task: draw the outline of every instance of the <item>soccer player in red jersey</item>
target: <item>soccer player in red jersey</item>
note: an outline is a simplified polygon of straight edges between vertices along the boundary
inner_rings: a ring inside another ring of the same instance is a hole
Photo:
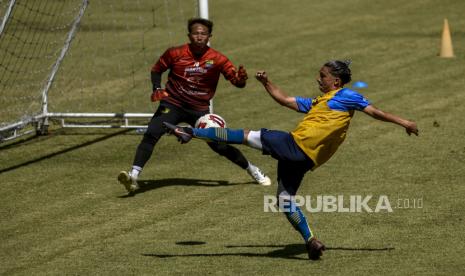
[[[118,181],[123,184],[129,193],[133,193],[139,188],[137,179],[145,164],[149,160],[157,142],[165,132],[162,123],[167,122],[174,124],[185,122],[193,126],[199,117],[209,113],[210,100],[214,97],[219,79],[221,74],[236,87],[241,88],[245,87],[248,74],[242,65],[237,69],[226,56],[208,46],[209,39],[212,35],[213,22],[200,18],[193,18],[188,21],[188,36],[190,43],[167,49],[151,69],[152,92],[151,101],[160,101],[160,104],[150,122],[142,140],[137,148],[132,168],[127,172],[122,170],[118,176]],[[238,149],[230,145],[214,143],[207,143],[212,150],[225,157],[248,172],[253,177],[254,181],[264,186],[271,185],[270,179],[257,167],[250,163]],[[161,88],[161,78],[163,73],[169,69],[168,78],[165,89]]]

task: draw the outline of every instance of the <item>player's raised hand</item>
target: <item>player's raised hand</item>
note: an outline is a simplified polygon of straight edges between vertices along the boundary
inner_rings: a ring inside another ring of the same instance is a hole
[[[243,65],[240,65],[237,72],[236,73],[236,77],[239,82],[245,82],[248,78],[248,76],[246,70]]]
[[[168,97],[169,95],[166,91],[165,89],[159,88],[155,90],[154,90],[151,95],[151,100],[152,102],[156,102],[162,100],[164,98]]]
[[[234,71],[234,77],[231,81],[231,83],[235,85],[237,87],[241,88],[245,87],[246,83],[246,81],[248,78],[247,73],[243,65],[240,65],[237,71]]]
[[[268,77],[265,71],[258,71],[255,76],[255,78],[263,84],[264,84],[268,81]]]

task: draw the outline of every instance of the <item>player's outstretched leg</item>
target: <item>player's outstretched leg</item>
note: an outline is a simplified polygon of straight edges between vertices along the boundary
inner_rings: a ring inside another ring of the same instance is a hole
[[[179,142],[183,144],[189,142],[193,137],[193,132],[192,128],[188,127],[185,127],[177,126],[167,122],[163,122],[163,126],[165,129],[167,133],[175,135],[178,139]]]
[[[197,128],[183,127],[174,125],[164,121],[163,125],[167,132],[176,136],[181,143],[186,143],[190,141],[193,137],[205,140],[210,141],[221,143],[234,144],[244,144],[244,129],[239,129],[217,128],[216,127],[201,129],[203,128]]]

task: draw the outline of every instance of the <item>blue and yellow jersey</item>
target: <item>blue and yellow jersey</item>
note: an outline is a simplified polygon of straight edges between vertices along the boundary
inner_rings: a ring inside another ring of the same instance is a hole
[[[362,110],[371,103],[357,92],[347,88],[343,88],[337,90],[331,91],[315,98],[310,98],[296,97],[299,112],[307,113],[302,120],[291,134],[299,147],[311,158],[315,165],[314,169],[326,162],[336,151],[340,144],[344,141],[349,124],[355,110]]]

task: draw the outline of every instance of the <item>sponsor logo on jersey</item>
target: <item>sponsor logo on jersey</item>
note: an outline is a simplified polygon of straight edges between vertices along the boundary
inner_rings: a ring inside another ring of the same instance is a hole
[[[207,69],[200,67],[188,67],[184,69],[185,73],[206,73],[207,71]]]
[[[214,61],[212,60],[208,60],[205,62],[205,66],[207,69],[213,67],[214,65]]]

